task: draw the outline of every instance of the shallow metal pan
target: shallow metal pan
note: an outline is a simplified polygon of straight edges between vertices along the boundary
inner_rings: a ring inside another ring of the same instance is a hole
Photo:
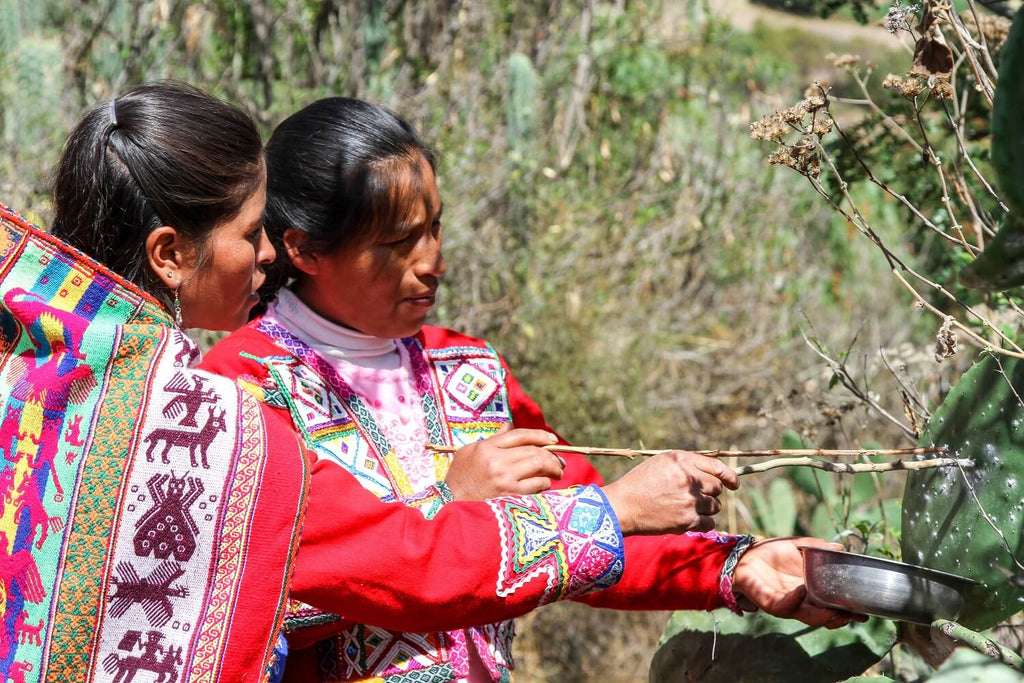
[[[895,561],[847,552],[805,546],[800,548],[804,557],[805,582],[810,600],[819,605],[861,614],[865,614],[928,625],[937,618],[954,620],[959,616],[970,588],[977,585],[975,581],[949,573]]]

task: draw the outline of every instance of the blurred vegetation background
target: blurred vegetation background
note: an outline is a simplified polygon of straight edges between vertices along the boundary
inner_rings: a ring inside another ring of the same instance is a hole
[[[184,80],[248,108],[268,135],[276,121],[321,96],[349,94],[381,103],[412,121],[441,154],[439,184],[446,207],[446,254],[450,265],[434,322],[490,339],[563,436],[582,445],[713,448],[910,446],[906,434],[845,392],[803,336],[842,359],[878,404],[898,416],[903,406],[897,376],[936,401],[971,358],[967,352],[935,365],[935,321],[911,306],[871,247],[825,205],[800,176],[766,165],[766,147],[750,139],[749,122],[796,101],[812,81],[829,81],[842,90],[845,74],[823,58],[826,53],[854,52],[879,64],[878,73],[905,72],[909,49],[876,23],[886,8],[871,3],[662,0],[0,0],[0,199],[45,226],[50,213],[47,184],[65,135],[87,108],[138,82],[166,79]],[[898,534],[901,475],[863,481],[780,475],[745,479],[743,492],[728,498],[721,525],[734,531],[860,538],[889,553]],[[668,613],[617,613],[556,604],[520,621],[516,666],[519,681],[643,680]],[[926,251],[898,206],[862,186],[878,226],[912,255]],[[601,470],[613,477],[629,464],[599,462]],[[789,15],[762,5],[798,11]]]

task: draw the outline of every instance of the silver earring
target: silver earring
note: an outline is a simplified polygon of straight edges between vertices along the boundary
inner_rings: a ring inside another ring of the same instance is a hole
[[[174,313],[174,322],[175,326],[180,328],[182,323],[181,308],[179,293],[177,287],[174,291],[173,309]],[[174,276],[173,272],[167,272],[167,279],[173,280]]]
[[[181,304],[178,290],[174,289],[174,296],[173,306],[174,314],[174,322],[175,326],[180,328],[182,324]]]

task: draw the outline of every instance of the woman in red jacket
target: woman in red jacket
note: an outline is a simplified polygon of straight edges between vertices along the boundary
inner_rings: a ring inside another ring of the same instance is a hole
[[[557,456],[541,447],[558,441],[536,404],[525,395],[504,361],[487,342],[445,329],[423,325],[446,267],[441,251],[442,205],[434,177],[434,157],[407,123],[386,110],[356,99],[330,98],[312,104],[280,124],[268,144],[267,229],[283,253],[277,262],[290,285],[277,292],[265,315],[225,339],[206,356],[203,367],[231,377],[293,422],[319,464],[349,472],[378,498],[418,508],[427,518],[440,513],[453,500],[487,500],[509,538],[516,538],[515,553],[503,554],[496,592],[509,596],[537,577],[553,583],[541,602],[560,596],[620,609],[710,609],[727,604],[736,610],[738,597],[774,613],[836,627],[850,617],[805,603],[797,540],[787,539],[751,545],[752,538],[715,534],[711,516],[721,508],[716,498],[703,498],[697,506],[699,534],[629,538],[622,563],[598,539],[556,549],[551,544],[552,527],[536,522],[534,510],[492,497],[515,493],[537,493],[553,485],[564,492],[601,484],[601,477],[581,455]],[[358,680],[378,677],[398,682],[414,671],[418,680],[508,680],[512,667],[513,623],[499,619],[458,630],[412,633],[380,628],[374,617],[337,616],[296,603],[285,622],[292,648],[285,677],[290,680]],[[584,562],[622,578],[598,582],[603,590],[576,596],[571,584],[558,589],[552,580],[574,562]],[[417,579],[425,592],[436,589],[415,564],[390,567],[395,586]],[[337,523],[329,512],[311,505],[303,534]],[[724,478],[719,461],[675,453],[697,467]],[[461,582],[459,561],[452,559],[452,582]],[[326,552],[316,559],[329,567],[333,557]],[[650,500],[643,509],[653,514],[659,502]],[[333,589],[326,576],[322,591]]]
[[[384,503],[345,469],[321,460],[310,467],[292,424],[228,380],[195,368],[200,352],[181,327],[232,330],[245,323],[274,252],[262,228],[266,180],[263,142],[247,114],[192,88],[163,84],[136,87],[89,112],[67,140],[55,177],[53,234],[47,234],[0,206],[0,680],[95,681],[123,680],[236,681],[262,680],[273,660],[287,594],[358,620],[393,629],[423,632],[464,627],[524,614],[542,601],[570,597],[614,583],[621,572],[622,536],[645,531],[680,531],[706,523],[697,514],[715,512],[714,496],[736,478],[697,471],[687,459],[661,458],[609,485],[446,505],[429,519],[413,508]],[[528,545],[515,533],[525,524],[544,530],[544,546]],[[317,511],[317,523],[302,528],[306,504]],[[405,581],[395,581],[396,567],[405,569]]]

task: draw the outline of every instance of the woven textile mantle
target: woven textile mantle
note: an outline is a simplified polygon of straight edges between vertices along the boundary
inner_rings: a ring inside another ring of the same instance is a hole
[[[0,673],[5,681],[254,681],[263,678],[282,619],[283,599],[296,546],[307,475],[293,433],[266,417],[258,401],[239,392],[231,381],[192,369],[200,354],[156,301],[87,257],[24,222],[16,213],[0,205],[0,640]]]

